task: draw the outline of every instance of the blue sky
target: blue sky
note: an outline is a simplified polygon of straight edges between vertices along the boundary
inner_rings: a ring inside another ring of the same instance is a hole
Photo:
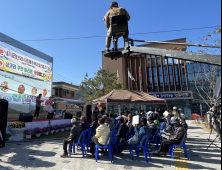
[[[69,0],[21,0],[17,1],[13,0],[0,0],[1,17],[0,32],[18,40],[29,40],[57,38],[69,38],[95,36],[105,36],[107,31],[103,21],[103,17],[107,12],[112,1],[110,0],[83,0],[79,1]],[[204,27],[221,25],[221,0],[188,0],[184,1],[178,0],[172,0],[168,1],[162,0],[118,0],[119,5],[127,9],[131,16],[131,20],[129,26],[130,33],[138,33],[180,29]],[[105,38],[94,38],[90,39],[67,40],[61,41],[23,41],[28,45],[37,49],[53,57],[54,57],[54,71],[56,75],[55,80],[69,80],[76,84],[80,84],[86,72],[92,77],[97,70],[102,67],[102,57],[101,53],[105,48]],[[191,41],[196,42],[210,31],[215,29],[204,29],[202,30],[197,30],[154,34],[138,35],[131,36],[131,38],[158,41],[162,41],[187,37],[187,42]],[[118,47],[122,47],[121,41]]]

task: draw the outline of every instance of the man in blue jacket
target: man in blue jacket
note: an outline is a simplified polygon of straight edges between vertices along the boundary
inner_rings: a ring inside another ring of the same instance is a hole
[[[140,127],[140,129],[136,128],[139,126],[137,125],[133,125],[134,127],[135,134],[132,138],[127,141],[126,141],[119,146],[118,148],[118,152],[120,153],[128,147],[130,146],[134,146],[139,145],[142,139],[145,135],[151,135],[152,131],[147,125],[147,120],[146,118],[142,118],[140,122],[141,129]]]

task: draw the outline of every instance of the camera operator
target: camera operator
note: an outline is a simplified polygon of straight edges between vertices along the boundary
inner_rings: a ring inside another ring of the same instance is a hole
[[[217,107],[214,105],[212,105],[212,108],[207,112],[208,114],[208,122],[209,122],[211,127],[214,128],[215,131],[218,136],[220,136],[220,141],[221,139],[221,130],[219,125],[220,121],[220,112],[218,112]]]

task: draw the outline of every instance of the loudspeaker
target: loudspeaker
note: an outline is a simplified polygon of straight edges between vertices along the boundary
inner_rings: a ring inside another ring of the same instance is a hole
[[[64,119],[72,119],[73,115],[74,114],[69,113],[65,113]]]
[[[87,105],[86,108],[86,116],[87,122],[91,122],[92,112],[92,106],[91,105]]]
[[[8,108],[8,101],[3,99],[0,99],[0,131],[2,138],[0,136],[0,148],[5,147],[5,143],[6,137],[5,133],[6,133],[7,122]]]
[[[26,122],[32,122],[33,118],[33,115],[29,113],[20,113],[19,120],[19,121]]]

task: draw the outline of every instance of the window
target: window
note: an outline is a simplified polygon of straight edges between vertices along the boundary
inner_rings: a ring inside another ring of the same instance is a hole
[[[71,91],[71,97],[74,97],[75,94],[74,91]]]
[[[66,96],[67,92],[64,88],[63,92],[63,96]]]
[[[55,89],[55,96],[58,97],[59,95],[59,89]]]
[[[67,94],[69,94],[69,90],[67,90]]]

